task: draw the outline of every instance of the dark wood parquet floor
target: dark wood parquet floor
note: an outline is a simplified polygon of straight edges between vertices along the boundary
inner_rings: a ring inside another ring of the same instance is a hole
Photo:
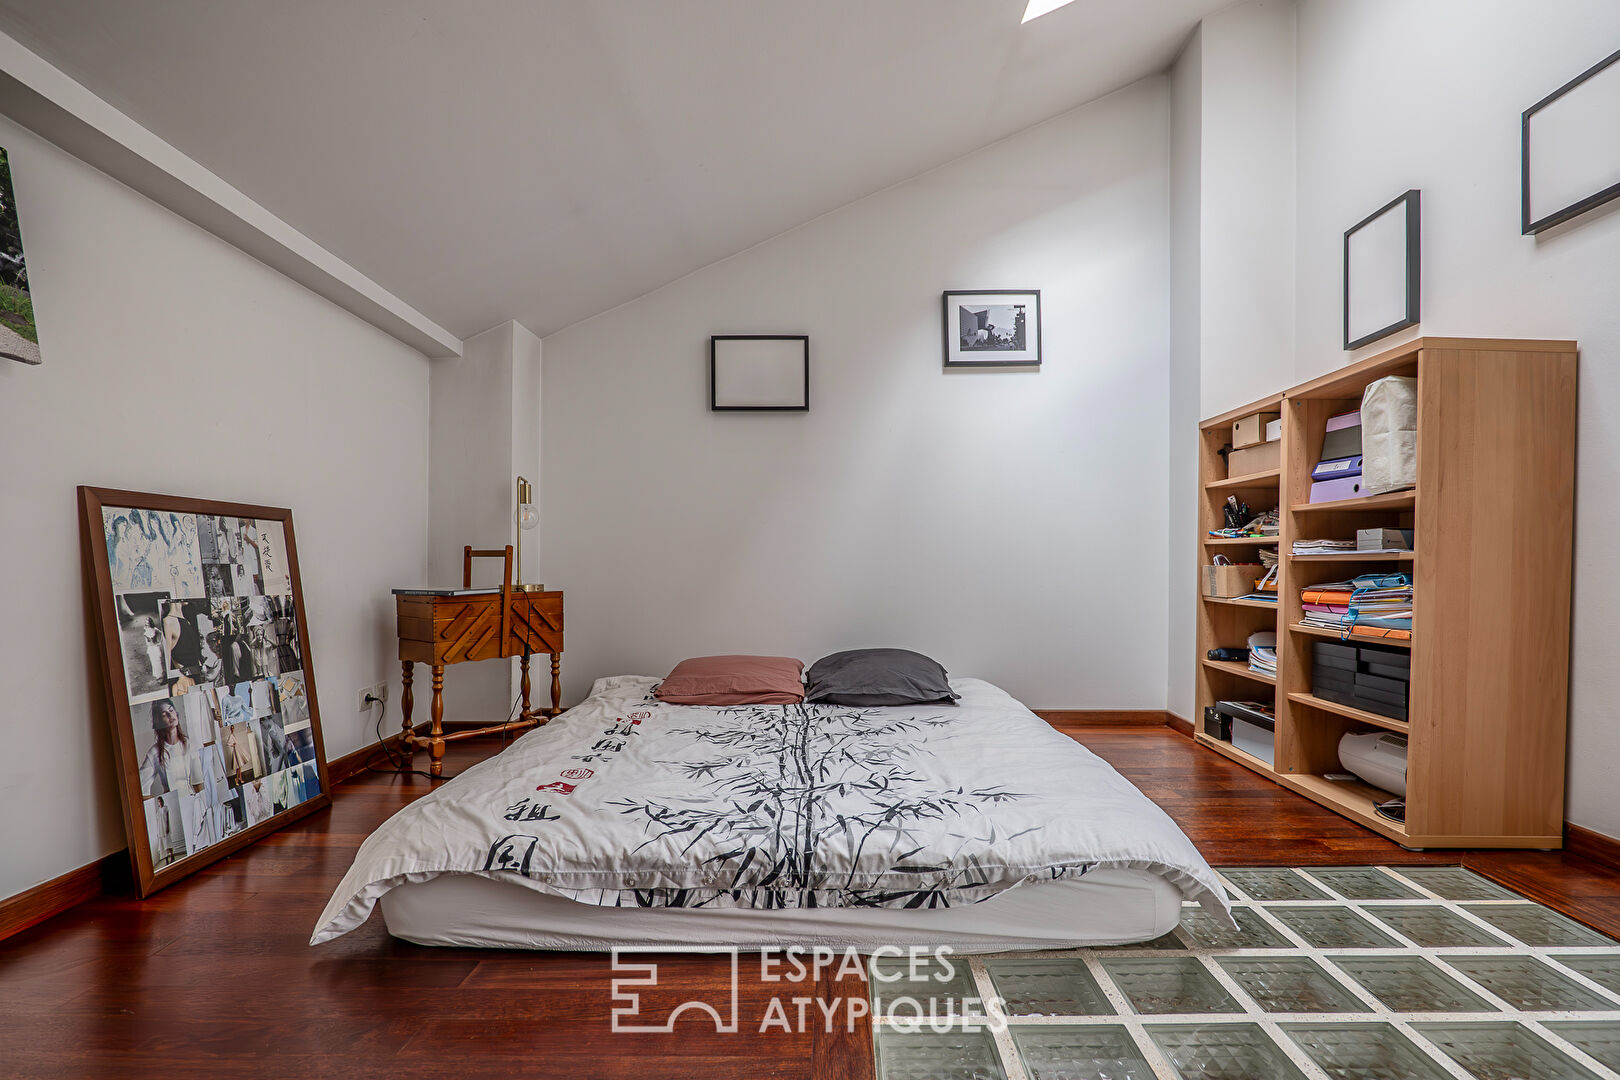
[[[764,984],[745,960],[740,981],[740,1032],[722,1035],[706,1020],[681,1021],[674,1034],[612,1034],[609,962],[603,955],[429,949],[394,941],[376,916],[360,931],[317,949],[305,945],[312,925],[363,838],[390,814],[427,790],[428,780],[365,773],[338,788],[333,807],[144,901],[105,895],[0,943],[0,1076],[11,1078],[370,1078],[688,1078],[870,1078],[870,1030],[837,1011],[831,1027],[812,1022],[806,1031],[759,1030],[771,996],[814,998],[832,1004],[841,994],[863,996],[857,980]],[[1109,761],[1173,816],[1214,865],[1321,865],[1461,863],[1614,935],[1620,935],[1620,876],[1573,857],[1552,853],[1411,853],[1269,783],[1165,728],[1074,728],[1070,733]],[[662,958],[660,989],[647,996],[645,1010],[729,983],[730,961],[688,956]],[[494,743],[457,743],[446,763],[451,772],[499,748]]]

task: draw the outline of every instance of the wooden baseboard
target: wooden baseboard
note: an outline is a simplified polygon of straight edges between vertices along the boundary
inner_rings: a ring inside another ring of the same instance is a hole
[[[1166,712],[1166,725],[1178,733],[1190,739],[1194,736],[1195,727],[1191,721],[1173,713]]]
[[[1620,840],[1567,822],[1565,828],[1564,851],[1603,865],[1611,869],[1620,870]]]
[[[1129,726],[1162,727],[1167,723],[1168,713],[1163,710],[1081,710],[1033,709],[1034,713],[1055,727],[1063,728],[1105,726]]]
[[[334,787],[363,771],[371,760],[381,755],[385,744],[397,754],[403,754],[400,733],[396,733],[382,740],[362,747],[336,759],[328,760],[327,767],[329,781]],[[430,725],[430,721],[415,725],[415,731],[424,732]]]
[[[121,849],[109,855],[0,901],[0,941],[104,893],[109,879],[128,878],[128,857],[125,850]]]

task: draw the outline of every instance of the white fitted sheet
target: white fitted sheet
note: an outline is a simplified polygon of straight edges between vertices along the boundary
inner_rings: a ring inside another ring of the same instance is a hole
[[[918,910],[877,907],[761,909],[745,908],[639,908],[600,906],[571,900],[476,874],[450,874],[398,886],[380,899],[387,930],[396,937],[424,945],[601,951],[619,947],[730,946],[745,948],[821,945],[870,951],[880,946],[950,946],[962,953],[1122,944],[1153,939],[1179,924],[1182,893],[1163,878],[1145,870],[1097,869],[1081,877],[1015,887],[982,902],[947,908]]]

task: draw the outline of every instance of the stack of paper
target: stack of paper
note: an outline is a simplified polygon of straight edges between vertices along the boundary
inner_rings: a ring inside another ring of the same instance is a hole
[[[1294,540],[1292,547],[1292,553],[1296,555],[1316,555],[1356,551],[1357,546],[1356,541],[1350,540],[1315,539],[1311,540]]]
[[[1275,677],[1277,671],[1276,634],[1270,631],[1262,631],[1250,635],[1247,642],[1249,654],[1249,670]]]
[[[1307,587],[1301,590],[1304,625],[1336,630],[1347,636],[1410,639],[1412,631],[1412,577],[1406,573],[1362,575],[1348,581],[1333,582]]]

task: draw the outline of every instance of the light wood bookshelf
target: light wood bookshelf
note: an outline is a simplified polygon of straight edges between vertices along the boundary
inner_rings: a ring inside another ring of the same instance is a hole
[[[1195,737],[1200,744],[1409,848],[1485,847],[1550,849],[1562,847],[1573,519],[1577,350],[1575,342],[1421,338],[1207,420],[1199,426],[1199,566],[1219,552],[1244,562],[1274,543],[1281,554],[1278,603],[1197,597]],[[1312,641],[1341,638],[1339,632],[1302,626],[1301,587],[1354,576],[1362,567],[1414,574],[1413,640],[1351,639],[1411,650],[1412,676],[1407,722],[1315,697],[1311,692]],[[1390,374],[1415,376],[1419,384],[1418,481],[1415,489],[1327,503],[1309,503],[1310,478],[1329,416],[1356,409],[1368,383]],[[1326,779],[1339,769],[1337,742],[1352,730],[1389,730],[1409,739],[1406,823],[1384,819],[1373,808],[1391,795],[1364,783]],[[1219,699],[1270,701],[1277,715],[1276,761],[1272,765],[1206,733],[1202,712]],[[1220,453],[1235,420],[1255,412],[1278,412],[1283,420],[1280,468],[1229,479]],[[1294,539],[1348,539],[1361,527],[1415,528],[1415,552],[1291,556]],[[1254,512],[1280,509],[1281,536],[1230,540],[1209,538],[1231,493],[1246,500]],[[1274,679],[1237,664],[1206,659],[1211,647],[1243,647],[1250,632],[1277,630],[1279,671]]]

